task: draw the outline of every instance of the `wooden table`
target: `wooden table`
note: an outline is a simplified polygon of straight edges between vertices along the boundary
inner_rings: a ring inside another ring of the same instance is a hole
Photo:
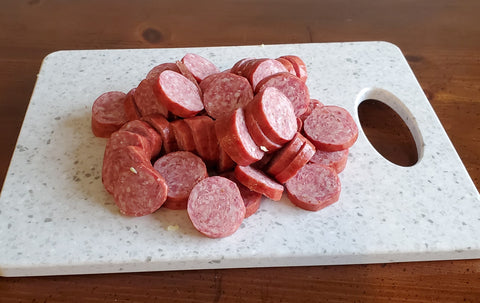
[[[361,0],[241,1],[134,1],[74,1],[44,0],[10,1],[1,1],[0,20],[0,129],[0,185],[3,182],[42,59],[50,52],[63,49],[145,48],[323,42],[385,40],[396,44],[401,48],[476,185],[480,186],[480,2],[475,0],[376,1]],[[480,298],[480,260],[464,260],[389,264],[187,271],[50,277],[0,278],[0,302],[30,301],[35,302],[82,301],[129,301],[174,302],[178,301],[249,302],[393,301],[478,302]]]

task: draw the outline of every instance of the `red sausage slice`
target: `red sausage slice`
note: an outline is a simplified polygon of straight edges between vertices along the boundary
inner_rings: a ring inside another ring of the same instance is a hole
[[[211,160],[214,162],[218,163],[220,154],[220,148],[218,140],[216,135],[215,124],[216,123],[212,123],[210,124],[209,124],[207,129],[208,137],[208,150],[207,163],[210,164],[209,160]]]
[[[288,72],[284,65],[278,61],[273,59],[253,59],[248,61],[247,61],[240,66],[241,70],[240,74],[248,79],[251,84],[253,89],[255,90],[258,83],[265,78],[271,75],[282,72]]]
[[[150,70],[146,76],[146,79],[155,80],[156,80],[162,71],[169,70],[174,71],[180,73],[180,71],[176,64],[174,63],[163,63],[154,67]]]
[[[212,74],[219,73],[220,71],[212,62],[205,58],[199,55],[191,53],[187,53],[181,60],[199,83],[208,76]]]
[[[202,92],[203,93],[204,93],[206,88],[210,85],[210,83],[218,77],[222,77],[223,75],[224,74],[229,72],[219,72],[221,73],[212,74],[202,80],[202,81],[199,85]]]
[[[305,143],[307,139],[300,134],[301,133],[296,133],[293,139],[280,150],[276,153],[275,153],[273,157],[269,163],[266,172],[274,177],[276,175],[286,168],[288,164],[292,161]]]
[[[306,136],[314,144],[317,149],[327,151],[337,151],[350,148],[354,143],[358,136],[358,129],[356,124],[351,115],[343,108],[336,106],[324,106],[315,108],[309,116],[305,119],[303,129]]]
[[[175,137],[176,142],[179,150],[182,151],[196,152],[196,148],[192,133],[190,129],[184,120],[180,119],[179,120],[175,120],[170,123],[171,128]]]
[[[306,66],[304,62],[300,57],[293,55],[289,55],[285,56],[282,56],[279,58],[283,58],[289,61],[293,66],[295,70],[297,77],[299,77],[302,81],[306,82],[308,75]]]
[[[134,99],[135,88],[132,88],[127,94],[124,103],[124,107],[125,111],[128,121],[132,121],[138,119],[140,119],[141,115],[138,109]]]
[[[105,188],[109,193],[113,194],[113,190],[120,170],[123,166],[122,166],[125,161],[121,158],[125,156],[131,161],[137,163],[146,163],[151,154],[151,149],[150,142],[145,137],[138,134],[123,130],[119,130],[111,135],[107,142],[104,154],[102,169],[102,181]],[[135,146],[139,148],[137,153],[133,156],[128,158],[128,155],[122,155],[127,146]]]
[[[245,110],[251,114],[252,114],[263,132],[271,141],[277,144],[284,144],[292,139],[297,131],[297,122],[293,107],[289,99],[285,95],[275,88],[271,87],[267,87],[261,92],[257,94],[254,98],[247,106]]]
[[[309,161],[309,162],[317,164],[321,164],[332,168],[338,173],[342,172],[346,166],[347,161],[349,152],[349,149],[339,151],[331,152],[317,150],[314,155]]]
[[[226,154],[220,146],[218,148],[219,152],[219,156],[218,160],[217,169],[218,172],[224,172],[232,169],[235,167],[235,163],[230,157],[227,153]]]
[[[200,181],[208,177],[207,169],[202,159],[192,153],[183,151],[172,152],[159,158],[154,164],[154,168],[164,177],[168,187],[167,199],[163,206],[172,209],[186,209],[188,198],[193,187]]]
[[[271,175],[275,175],[282,171],[293,159],[298,152],[299,152],[301,148],[304,144],[306,139],[301,133],[297,132],[291,140],[278,151],[274,153],[272,158],[268,164],[266,172]]]
[[[307,110],[309,106],[310,102],[310,96],[308,88],[304,82],[298,77],[287,72],[278,73],[265,78],[257,84],[255,92],[257,93],[264,90],[268,87],[273,87],[277,89],[282,93],[289,99],[293,106],[295,114],[298,117],[302,116]]]
[[[200,93],[199,88],[183,75],[169,70],[166,70],[161,73],[155,83],[154,88],[155,92],[159,99],[169,111],[182,118],[195,116],[198,113],[204,109]]]
[[[164,179],[151,165],[149,161],[145,162],[131,161],[128,160],[120,162],[121,168],[118,173],[118,177],[115,183],[113,191],[113,196],[116,204],[119,208],[121,213],[130,216],[142,216],[152,213],[162,206],[167,197],[167,186]],[[138,153],[138,147],[128,146],[122,153],[128,155]]]
[[[125,112],[124,105],[126,94],[118,91],[112,91],[101,94],[94,102],[92,108],[92,116],[91,125],[93,134],[98,137],[108,138],[112,133],[119,129],[122,125],[128,121],[128,118]]]
[[[275,175],[275,179],[282,184],[283,184],[296,175],[296,174],[311,158],[315,153],[315,149],[313,145],[308,141],[306,141],[300,150],[291,162],[279,173]]]
[[[277,58],[274,60],[280,61],[278,62],[282,63],[289,73],[296,76],[297,75],[295,70],[291,62],[288,60],[284,58]]]
[[[243,200],[237,185],[226,178],[218,176],[213,176],[200,181],[192,190],[189,197],[187,207],[187,213],[195,228],[200,232],[210,238],[217,238],[226,237],[234,233],[240,226],[245,216],[246,210]]]
[[[236,166],[234,172],[237,180],[251,190],[260,193],[273,200],[276,201],[280,200],[284,189],[282,185],[278,183],[266,175],[261,171],[250,166]]]
[[[244,68],[244,64],[245,64],[256,58],[251,57],[247,57],[238,61],[234,64],[230,70],[230,72],[238,75],[242,75],[243,77]]]
[[[154,85],[155,81],[152,77],[152,79],[145,79],[141,81],[135,90],[134,95],[134,99],[141,116],[145,116],[153,114],[161,114],[166,117],[168,116],[168,110],[158,99],[154,92]]]
[[[162,139],[162,148],[164,153],[168,153],[179,150],[178,148],[175,136],[168,120],[162,115],[157,114],[146,116],[141,118],[151,125],[160,135]]]
[[[230,73],[221,73],[213,76],[213,80],[206,80],[210,82],[207,86],[203,86],[203,99],[205,110],[212,118],[217,119],[231,114],[236,109],[244,106],[252,100],[253,96],[253,92],[251,86],[246,78]]]
[[[302,121],[302,125],[303,127],[303,122],[311,113],[315,108],[324,106],[325,105],[318,100],[316,99],[310,99],[310,102],[306,112],[302,115],[301,114],[300,118]]]
[[[212,152],[214,148],[217,152],[219,147],[212,146],[213,142],[210,141],[215,140],[216,144],[216,136],[214,130],[214,120],[208,116],[195,116],[197,117],[187,118],[183,120],[189,126],[193,139],[195,145],[195,149],[197,153],[202,159],[210,164],[215,163],[218,159],[218,154],[215,154]]]
[[[318,100],[316,99],[311,99],[310,101],[310,105],[312,112],[316,107],[320,107],[324,106],[324,104]]]
[[[236,183],[239,189],[245,205],[246,210],[245,219],[253,214],[259,209],[262,197],[262,194],[253,191],[246,187],[237,180],[235,176],[233,171],[222,174],[221,176],[225,177],[232,181]]]
[[[339,177],[333,169],[322,165],[310,163],[302,168],[293,178],[286,182],[285,186],[287,193],[287,195],[293,204],[303,209],[311,211],[317,211],[339,200],[341,188]]]
[[[143,121],[139,120],[133,120],[135,121],[130,121],[123,125],[120,129],[121,130],[129,131],[135,133],[139,134],[145,137],[150,143],[151,151],[150,149],[150,154],[147,154],[147,158],[150,159],[157,156],[160,152],[162,147],[162,139],[158,132],[154,129],[147,123]]]
[[[232,115],[215,121],[215,128],[218,141],[223,151],[227,153],[234,162],[240,165],[248,165],[261,159],[264,154],[255,143],[251,137],[246,126],[243,108],[238,108]]]
[[[125,130],[118,130],[111,135],[108,139],[105,150],[105,154],[104,157],[108,157],[110,153],[115,152],[120,149],[124,147],[131,146],[136,146],[140,148],[144,153],[145,158],[150,159],[152,151],[151,142],[144,136],[137,133],[132,132]]]
[[[194,76],[191,72],[185,65],[184,63],[180,61],[176,61],[176,63],[175,63],[179,70],[181,74],[191,81],[199,90],[201,93],[201,89],[198,82]]]
[[[280,149],[282,145],[272,142],[263,132],[260,128],[258,124],[251,113],[248,110],[245,114],[245,119],[248,130],[252,138],[259,148],[266,153],[270,153]]]
[[[303,120],[301,118],[297,117],[297,132],[302,132],[303,128]]]

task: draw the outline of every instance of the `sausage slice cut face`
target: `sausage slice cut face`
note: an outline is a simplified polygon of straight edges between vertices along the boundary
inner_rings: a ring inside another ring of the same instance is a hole
[[[92,130],[95,136],[107,138],[114,132],[119,129],[122,125],[128,121],[123,105],[126,97],[125,93],[117,91],[110,91],[112,92],[107,92],[99,96],[94,102],[92,109],[92,118],[91,122]]]
[[[114,172],[117,176],[113,190],[113,195],[116,203],[121,213],[131,216],[143,216],[154,212],[164,203],[167,197],[167,185],[164,178],[155,170],[144,156],[139,147],[127,146],[122,154],[127,155],[118,159],[119,164],[118,171]]]
[[[337,174],[333,169],[323,165],[309,163],[302,168],[294,177],[287,181],[285,185],[287,193],[287,195],[293,204],[303,209],[311,211],[317,211],[330,205],[338,200],[340,195],[341,186],[339,178]]]
[[[346,109],[336,106],[324,106],[315,108],[309,116],[305,119],[303,127],[306,137],[314,144],[317,149],[327,151],[337,151],[350,148],[356,140],[358,136],[358,129],[354,120]]]
[[[156,161],[154,167],[165,179],[168,186],[168,190],[167,199],[164,205],[165,207],[173,209],[186,209],[188,198],[193,187],[200,181],[207,177],[208,177],[206,166],[200,157],[197,156],[190,152],[184,151],[177,151],[163,156]]]
[[[199,88],[191,81],[184,76],[174,71],[166,70],[159,75],[154,87],[159,100],[163,103],[170,112],[180,117],[190,117],[194,116],[204,108],[201,98]]]
[[[255,96],[253,100],[247,105],[246,110],[251,113],[257,122],[260,128],[267,137],[273,142],[277,144],[284,144],[291,140],[297,131],[297,122],[293,107],[289,99],[277,89],[272,87],[267,87],[267,88]]]
[[[224,177],[217,176],[213,176],[200,181],[192,190],[188,199],[187,212],[195,228],[200,232],[210,238],[219,238],[228,236],[234,233],[240,226],[245,216],[246,210],[243,200],[237,185],[233,182]]]

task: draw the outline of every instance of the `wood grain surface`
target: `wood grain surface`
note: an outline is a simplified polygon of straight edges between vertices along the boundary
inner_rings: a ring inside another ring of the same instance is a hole
[[[85,0],[81,1],[39,0],[18,1],[0,0],[0,145],[0,185],[3,183],[42,60],[50,52],[66,49],[145,48],[323,42],[384,40],[400,47],[478,189],[480,183],[480,0],[403,0],[399,1],[337,0],[312,0],[288,1],[256,0],[199,1],[185,0],[169,1]],[[451,261],[335,266],[209,270],[49,277],[0,278],[0,302],[97,302],[104,301],[127,302],[139,301],[160,302],[388,302],[480,302],[480,260]]]

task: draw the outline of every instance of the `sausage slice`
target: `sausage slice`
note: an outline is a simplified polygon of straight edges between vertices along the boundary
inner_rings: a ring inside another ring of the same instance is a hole
[[[192,190],[188,199],[187,212],[192,223],[197,230],[208,237],[213,238],[219,238],[228,236],[234,233],[240,226],[245,216],[246,210],[243,200],[237,185],[233,182],[224,177],[218,176],[213,176],[205,179],[196,184]]]

